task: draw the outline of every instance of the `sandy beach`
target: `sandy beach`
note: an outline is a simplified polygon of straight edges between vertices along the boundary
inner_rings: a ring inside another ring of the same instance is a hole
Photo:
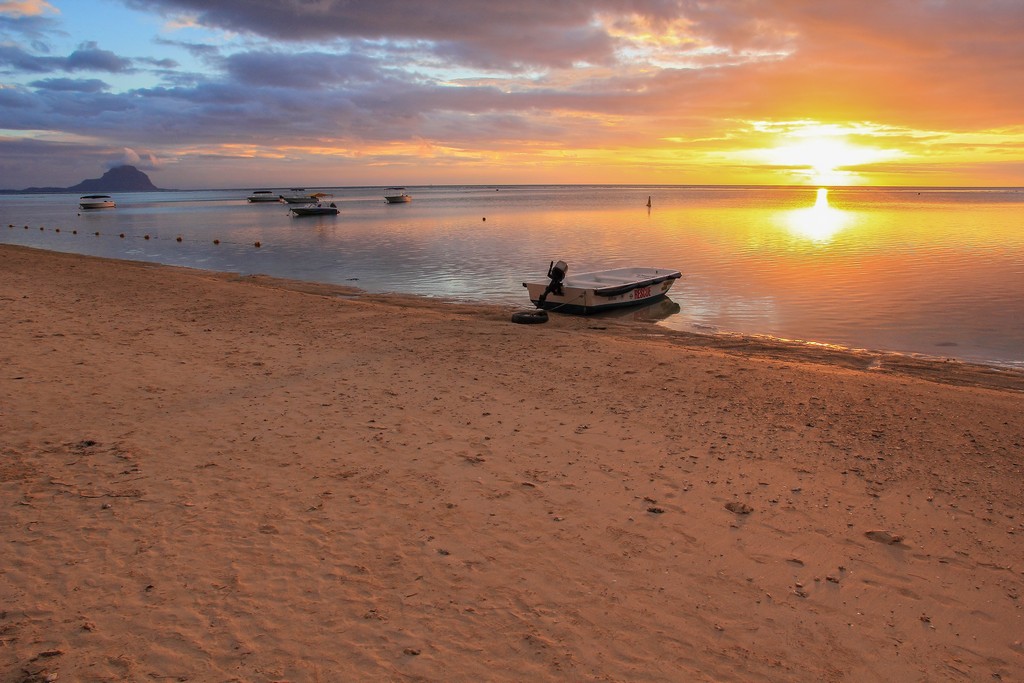
[[[1024,681],[1024,374],[967,365],[746,338],[693,336],[641,323],[553,315],[545,325],[513,325],[509,309],[366,293],[339,287],[215,273],[0,246],[0,534],[0,683],[55,681]]]

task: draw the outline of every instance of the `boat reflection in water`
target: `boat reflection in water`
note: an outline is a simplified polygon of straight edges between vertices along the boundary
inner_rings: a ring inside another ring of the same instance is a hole
[[[828,201],[828,190],[824,188],[818,188],[814,206],[807,208],[793,210],[784,214],[783,219],[788,230],[795,235],[817,242],[828,242],[839,233],[851,225],[853,216],[845,211],[831,207]]]
[[[651,304],[625,308],[612,309],[587,316],[593,319],[606,319],[629,320],[640,322],[657,322],[680,312],[681,308],[680,304],[665,297]]]

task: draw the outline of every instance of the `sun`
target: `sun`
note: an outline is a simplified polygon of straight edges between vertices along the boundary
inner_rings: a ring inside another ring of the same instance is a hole
[[[826,186],[859,184],[863,180],[858,169],[866,165],[892,159],[902,155],[899,151],[852,142],[850,138],[855,130],[839,126],[802,122],[783,131],[776,132],[776,146],[760,151],[762,159],[776,168],[800,179],[805,183]]]

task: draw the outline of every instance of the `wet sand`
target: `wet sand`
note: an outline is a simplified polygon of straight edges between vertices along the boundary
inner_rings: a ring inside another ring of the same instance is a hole
[[[545,325],[514,325],[506,308],[446,304],[441,301],[0,246],[0,533],[0,681],[522,681],[863,681],[1024,680],[1024,511],[1024,375],[964,364],[819,348],[761,339],[688,335],[645,324],[555,316]]]

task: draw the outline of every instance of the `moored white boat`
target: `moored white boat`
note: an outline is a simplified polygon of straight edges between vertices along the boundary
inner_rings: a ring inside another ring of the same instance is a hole
[[[117,207],[115,201],[108,195],[87,195],[80,197],[79,205],[81,209],[92,209],[113,208]]]
[[[255,191],[247,197],[247,201],[251,203],[260,203],[279,202],[279,195],[269,190],[259,190]]]
[[[391,188],[387,188],[385,192],[384,197],[388,203],[403,203],[411,201],[411,196],[406,192],[406,188],[402,187],[393,187]]]
[[[522,283],[528,290],[531,301],[540,309],[584,315],[610,309],[652,303],[665,297],[675,281],[681,277],[681,272],[677,270],[649,267],[628,267],[568,275],[568,266],[562,261],[549,265],[548,280],[529,281]]]
[[[292,188],[289,194],[281,195],[280,199],[289,204],[307,204],[320,201],[322,198],[331,196],[329,194],[321,192],[311,193],[304,189],[300,188]]]
[[[299,206],[290,207],[290,211],[296,216],[327,215],[336,215],[340,212],[333,202],[327,205],[317,202]]]

